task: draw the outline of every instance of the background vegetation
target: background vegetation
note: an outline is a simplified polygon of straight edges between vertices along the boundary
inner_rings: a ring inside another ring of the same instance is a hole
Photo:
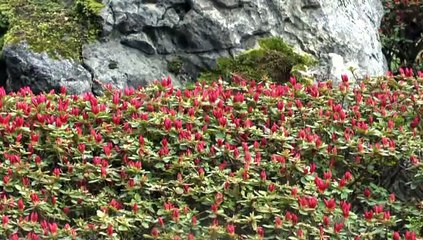
[[[387,58],[390,70],[398,74],[399,67],[411,67],[417,70],[423,69],[423,53],[422,55],[423,45],[422,36],[423,30],[423,5],[421,1],[417,0],[382,0],[385,10],[385,15],[382,22],[380,31],[384,54]]]

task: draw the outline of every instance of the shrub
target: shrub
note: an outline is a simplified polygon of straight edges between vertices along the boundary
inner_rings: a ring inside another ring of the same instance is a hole
[[[293,78],[285,85],[250,81],[235,77],[232,82],[196,83],[192,89],[175,89],[168,78],[142,89],[118,91],[106,86],[105,95],[97,98],[90,94],[70,96],[63,93],[33,95],[27,88],[9,96],[0,88],[0,163],[0,187],[3,191],[0,203],[1,235],[16,239],[26,237],[30,239],[42,238],[57,239],[65,237],[88,239],[235,239],[308,239],[312,238],[349,239],[414,239],[421,234],[421,210],[417,206],[417,201],[395,195],[381,182],[383,170],[406,163],[409,175],[422,175],[422,133],[423,77],[413,78],[407,69],[407,75],[367,79],[353,89],[345,76],[339,88],[325,82],[306,87]],[[402,187],[413,193],[409,185]]]
[[[229,57],[219,58],[217,61],[217,66],[214,70],[203,73],[200,79],[213,80],[220,76],[227,76],[233,74],[239,75],[246,79],[262,80],[262,76],[266,76],[275,82],[282,83],[287,82],[292,73],[294,73],[299,70],[303,70],[307,67],[315,64],[316,62],[311,56],[305,55],[301,55],[295,52],[292,47],[285,43],[284,40],[278,37],[271,37],[258,40],[259,48],[255,49],[249,50],[233,58]]]
[[[421,20],[423,16],[421,1],[413,1],[383,0],[382,3],[385,10],[385,14],[382,20],[380,34],[383,47],[383,52],[387,59],[389,68],[396,73],[399,68],[404,66],[413,67],[417,69],[422,69],[422,59],[421,50],[423,50],[422,40],[423,24]]]

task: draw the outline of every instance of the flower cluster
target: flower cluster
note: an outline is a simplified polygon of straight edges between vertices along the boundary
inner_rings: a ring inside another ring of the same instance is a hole
[[[58,239],[64,237],[91,239],[103,238],[128,239],[307,239],[375,239],[384,237],[413,240],[422,232],[411,219],[418,219],[422,212],[411,198],[395,195],[381,179],[384,171],[408,164],[407,174],[422,176],[422,155],[423,77],[413,77],[409,70],[400,76],[389,76],[365,80],[356,86],[350,85],[346,76],[338,87],[326,82],[305,86],[292,78],[285,86],[267,82],[246,81],[235,76],[231,84],[222,81],[207,84],[198,82],[192,88],[180,89],[174,88],[170,79],[164,79],[144,88],[119,91],[107,86],[104,96],[96,97],[91,94],[80,96],[66,95],[66,90],[36,95],[27,88],[8,95],[0,88],[0,191],[1,235],[13,239]],[[411,182],[403,188],[413,191],[411,186],[419,183]]]

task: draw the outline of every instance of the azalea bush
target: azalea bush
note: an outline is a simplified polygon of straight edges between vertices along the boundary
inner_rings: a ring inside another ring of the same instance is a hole
[[[422,52],[423,48],[422,41],[423,23],[421,19],[423,15],[422,6],[423,1],[417,0],[382,0],[385,13],[381,23],[380,34],[383,47],[383,52],[387,59],[389,68],[393,71],[397,72],[400,67],[408,66],[412,66],[415,68],[422,69],[423,65]]]
[[[420,198],[418,194],[422,173],[422,155],[423,73],[414,78],[408,69],[403,75],[367,79],[353,87],[345,75],[339,87],[326,82],[305,86],[292,77],[287,84],[249,81],[234,76],[230,84],[222,80],[208,84],[199,82],[187,89],[174,89],[170,79],[164,79],[142,89],[115,90],[105,85],[105,95],[97,98],[91,94],[80,96],[67,95],[64,87],[61,93],[32,94],[28,87],[8,95],[0,88],[0,191],[0,215],[1,221],[0,235],[13,239],[165,239],[402,239],[413,240],[422,235]],[[409,195],[401,196],[390,190],[392,185],[384,183],[385,172],[399,167],[412,176],[407,184],[401,187]]]

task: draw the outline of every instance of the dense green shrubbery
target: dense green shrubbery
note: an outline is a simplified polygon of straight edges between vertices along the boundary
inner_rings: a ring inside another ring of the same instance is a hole
[[[217,59],[217,69],[203,73],[200,79],[210,80],[214,80],[221,76],[229,76],[233,74],[241,76],[246,79],[260,80],[264,77],[268,77],[275,82],[284,83],[288,81],[289,77],[299,71],[306,70],[306,68],[317,63],[311,56],[297,54],[292,47],[285,43],[283,39],[278,37],[269,37],[258,40],[259,48],[246,51],[234,57],[226,57]]]
[[[383,171],[395,166],[407,165],[406,172],[412,176],[422,174],[422,151],[423,77],[413,78],[407,70],[407,75],[367,79],[353,89],[345,76],[339,88],[327,83],[305,86],[292,79],[287,84],[261,83],[234,78],[231,84],[223,82],[207,84],[197,83],[192,90],[174,89],[169,78],[138,91],[127,89],[123,92],[107,88],[104,96],[96,98],[91,94],[76,97],[63,94],[32,95],[28,89],[9,95],[0,90],[0,168],[2,196],[0,201],[1,235],[16,239],[26,237],[30,239],[57,239],[67,236],[84,239],[112,238],[119,239],[318,239],[401,239],[411,240],[422,234],[421,213],[417,201],[392,194],[379,180]],[[409,193],[414,194],[410,186],[403,186]]]
[[[391,70],[397,72],[399,67],[403,66],[413,67],[417,69],[422,69],[423,65],[423,57],[422,53],[423,47],[422,35],[423,31],[423,24],[422,20],[423,14],[423,6],[421,0],[384,0],[382,1],[385,11],[385,15],[382,21],[380,30],[381,34],[381,39],[383,47],[383,51],[388,61],[388,65]]]

